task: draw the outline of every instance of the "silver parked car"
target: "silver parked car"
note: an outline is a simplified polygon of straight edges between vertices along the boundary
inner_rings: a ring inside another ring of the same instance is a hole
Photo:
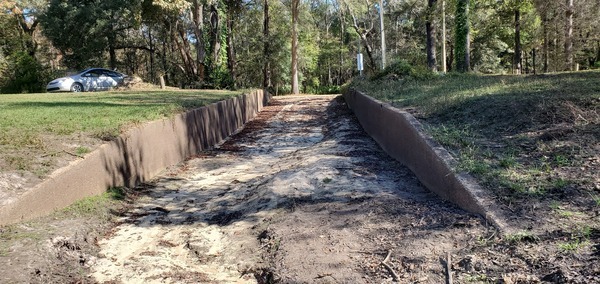
[[[127,76],[118,72],[101,68],[91,68],[70,76],[56,79],[50,82],[47,86],[47,92],[64,91],[76,92],[91,91],[102,91],[111,89],[122,84]]]

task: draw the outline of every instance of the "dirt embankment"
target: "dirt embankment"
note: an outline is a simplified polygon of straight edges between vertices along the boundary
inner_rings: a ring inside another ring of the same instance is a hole
[[[32,262],[27,269],[35,282],[176,283],[383,283],[445,283],[449,267],[454,283],[488,282],[519,283],[558,282],[589,283],[599,280],[598,255],[590,251],[578,255],[547,249],[551,244],[539,239],[500,239],[493,229],[482,224],[482,220],[443,201],[424,189],[408,169],[390,158],[365,134],[339,98],[329,97],[279,97],[241,132],[213,151],[207,152],[165,172],[153,182],[135,190],[140,196],[128,211],[119,213],[113,228],[91,240],[83,233],[65,232],[39,247],[45,261]]]

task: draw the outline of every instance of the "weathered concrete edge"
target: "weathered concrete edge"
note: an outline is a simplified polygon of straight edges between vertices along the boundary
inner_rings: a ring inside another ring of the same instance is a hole
[[[271,98],[269,94],[259,90],[222,101],[178,115],[173,118],[150,122],[130,130],[120,136],[115,140],[102,145],[84,158],[54,172],[44,181],[22,195],[14,202],[0,207],[0,226],[23,221],[46,215],[54,211],[65,207],[80,199],[105,192],[108,188],[123,186],[132,187],[150,179],[170,165],[174,165],[203,150],[211,148],[239,129],[265,106]]]
[[[504,219],[502,209],[494,203],[493,197],[480,186],[474,178],[467,174],[457,174],[452,169],[452,165],[456,163],[447,150],[442,147],[424,132],[422,126],[411,114],[407,113],[352,89],[343,94],[347,104],[359,121],[364,130],[392,157],[409,167],[426,187],[443,198],[456,204],[462,209],[480,215],[497,227],[502,233],[509,233],[511,230]]]

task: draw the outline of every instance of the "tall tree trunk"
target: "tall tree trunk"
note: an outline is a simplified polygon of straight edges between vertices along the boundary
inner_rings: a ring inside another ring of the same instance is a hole
[[[529,54],[525,51],[523,52],[522,53],[522,62],[521,67],[522,71],[520,72],[523,74],[529,74]]]
[[[357,33],[359,36],[360,40],[363,44],[369,60],[369,64],[367,64],[369,68],[372,72],[374,72],[376,67],[377,66],[373,56],[373,50],[368,38],[368,35],[372,32],[373,28],[373,26],[372,26],[368,29],[363,29],[359,27],[358,23],[354,14],[351,14],[353,21],[353,25],[354,29]]]
[[[369,40],[370,35],[373,31],[374,27],[373,21],[370,20],[370,28],[365,28],[367,27],[361,28],[359,25],[355,15],[346,3],[346,8],[352,19],[353,27],[356,32],[359,36],[360,39],[359,44],[362,42],[365,48],[367,54],[368,60],[367,66],[371,72],[375,72],[377,65],[374,59],[373,54],[373,50],[371,44]],[[366,1],[367,7],[371,7],[368,0]],[[370,12],[368,14],[369,19],[372,19]],[[360,46],[359,51],[360,53]]]
[[[455,49],[452,42],[449,45],[449,49],[448,49],[450,52],[448,56],[447,63],[447,67],[449,72],[450,72],[455,68],[452,63],[456,61],[454,59],[455,57],[454,53]]]
[[[553,44],[551,62],[553,63],[552,65],[551,72],[564,71],[564,64],[565,60],[563,57],[564,47],[559,47],[562,39],[560,34],[564,32],[561,28],[561,23],[558,22],[558,20],[555,20],[554,25],[554,32],[552,42]]]
[[[445,9],[445,5],[446,1],[442,0],[442,50],[442,72],[447,73],[446,54],[446,22]]]
[[[221,37],[220,39],[221,31],[220,32],[221,27],[220,20],[218,11],[217,6],[213,4],[210,7],[211,11],[210,16],[210,25],[211,23],[210,30],[212,35],[210,40],[211,54],[211,69],[212,71],[216,70],[219,64],[219,56],[221,48]]]
[[[537,50],[536,48],[533,48],[532,53],[532,66],[534,76],[536,74],[537,74],[536,58]]]
[[[542,17],[543,33],[543,73],[547,73],[548,72],[549,58],[549,44],[548,17],[548,11],[544,10]]]
[[[370,63],[368,67],[373,72],[374,72],[377,65],[373,56],[373,49],[371,45],[367,36],[367,33],[360,33],[359,35],[362,43],[363,43],[368,58]]]
[[[168,53],[167,40],[163,40],[162,43],[162,54],[161,58],[162,68],[162,73],[166,76],[165,80],[165,84],[167,84],[171,83],[170,80],[170,74],[166,71],[168,70],[167,63],[167,55]],[[172,43],[174,41],[171,41],[171,42]],[[171,34],[173,33],[168,33]],[[172,35],[171,38],[172,39]]]
[[[179,38],[175,35],[175,42],[179,51],[184,64],[183,68],[182,68],[189,80],[194,81],[195,77],[197,77],[198,73],[197,66],[194,61],[190,51],[188,38],[183,28],[178,25],[176,27],[176,32],[178,32]]]
[[[380,6],[379,10],[380,18],[380,27],[381,47],[382,65],[382,69],[385,69],[386,65],[386,51],[385,38],[384,19],[384,15],[383,0],[380,0],[379,6]],[[432,1],[437,1],[435,0],[429,0]]]
[[[203,22],[203,5],[199,3],[199,0],[193,0],[192,11],[193,26],[194,34],[196,38],[196,63],[198,70],[197,78],[199,82],[203,82],[205,77],[205,61],[206,53],[204,45]]]
[[[434,11],[435,4],[438,0],[428,0],[428,5],[426,25],[426,43],[427,63],[428,67],[431,71],[436,72],[437,70],[436,49],[435,34]]]
[[[154,49],[155,51],[154,41],[152,35],[152,26],[148,26],[148,38],[150,50],[149,55],[150,64],[149,69],[149,77],[151,78],[151,82],[154,83],[156,78],[155,69],[155,54]]]
[[[292,55],[291,61],[292,89],[292,94],[299,94],[298,69],[298,26],[299,10],[299,6],[300,0],[292,0],[292,36],[291,51]]]
[[[234,43],[234,22],[233,18],[235,17],[236,11],[233,7],[228,7],[227,30],[227,36],[226,40],[227,42],[226,46],[227,56],[227,66],[230,76],[231,82],[231,86],[233,89],[237,89],[237,66],[235,50]]]
[[[399,16],[396,16],[394,20],[395,24],[394,25],[394,33],[395,35],[399,35],[400,33],[400,23]],[[399,53],[400,41],[398,40],[396,40],[394,44],[394,54],[398,54]]]
[[[564,52],[565,56],[565,69],[569,71],[573,71],[573,42],[572,38],[573,30],[573,17],[574,11],[573,0],[566,0],[566,8],[565,15],[566,17],[565,34]]]
[[[183,64],[183,66],[179,66],[179,67],[184,73],[187,77],[191,73],[191,69],[190,64],[186,55],[186,53],[185,49],[177,36],[173,37],[177,50],[178,50],[182,60]]]
[[[522,73],[522,66],[521,62],[522,60],[521,56],[522,52],[521,44],[520,31],[520,9],[516,8],[514,12],[515,20],[514,19],[515,37],[515,42],[514,59],[513,63],[514,73],[518,75]]]
[[[269,25],[270,23],[269,8],[269,4],[268,0],[264,0],[263,14],[263,31],[264,49],[263,56],[264,60],[263,73],[263,88],[267,89],[272,87],[271,77],[271,73],[270,42],[270,29]]]
[[[469,0],[458,0],[457,2],[455,24],[455,47],[456,69],[459,72],[466,72],[470,71],[470,31],[468,15],[469,15]]]
[[[327,76],[327,80],[328,86],[329,86],[333,85],[332,66],[330,57],[328,56],[326,60],[327,62],[327,70],[328,68]],[[330,39],[330,30],[329,13],[329,9],[327,9],[325,13],[325,20],[326,34],[325,38],[326,40],[326,44]],[[326,6],[329,7],[329,2],[330,1],[326,0]]]
[[[111,69],[116,69],[116,65],[117,61],[115,47],[116,43],[115,42],[116,40],[115,35],[114,33],[110,33],[108,37],[109,60],[109,64]]]
[[[38,48],[38,44],[34,36],[34,33],[40,21],[34,18],[33,22],[28,21],[27,17],[23,11],[16,4],[10,9],[15,18],[18,23],[21,42],[23,49],[27,51],[30,56],[34,57],[36,52]],[[23,35],[28,35],[28,40],[27,38]]]
[[[596,55],[594,63],[598,62],[599,60],[600,62],[600,40],[597,40],[596,43]]]
[[[343,52],[344,42],[344,37],[345,29],[344,22],[345,24],[344,18],[343,9],[339,9],[340,16],[339,14],[339,16],[341,28],[340,31],[340,46],[339,51],[340,62],[338,74],[338,79],[337,83],[338,85],[342,85],[343,80],[345,80],[344,71],[343,72],[344,61],[344,57],[345,57]]]

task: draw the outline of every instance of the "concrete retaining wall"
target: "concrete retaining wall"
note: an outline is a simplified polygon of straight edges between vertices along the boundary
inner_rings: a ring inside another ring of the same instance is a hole
[[[259,90],[178,115],[174,118],[151,122],[139,127],[132,129],[115,140],[101,146],[81,160],[76,161],[52,174],[47,179],[24,194],[17,201],[0,207],[0,225],[13,223],[45,215],[57,209],[63,208],[83,198],[103,193],[110,187],[128,186],[132,187],[150,179],[170,165],[174,165],[203,150],[211,148],[236,131],[257,114],[270,99],[269,95]]]
[[[452,171],[453,159],[447,151],[435,142],[423,132],[421,124],[409,113],[399,110],[387,104],[367,96],[355,90],[349,90],[344,95],[346,102],[355,115],[366,132],[392,157],[409,167],[426,187],[443,198],[456,204],[463,209],[473,213],[479,214],[494,224],[502,231],[507,230],[507,225],[501,217],[503,212],[494,204],[492,196],[481,188],[473,178],[466,174],[457,174]]]

